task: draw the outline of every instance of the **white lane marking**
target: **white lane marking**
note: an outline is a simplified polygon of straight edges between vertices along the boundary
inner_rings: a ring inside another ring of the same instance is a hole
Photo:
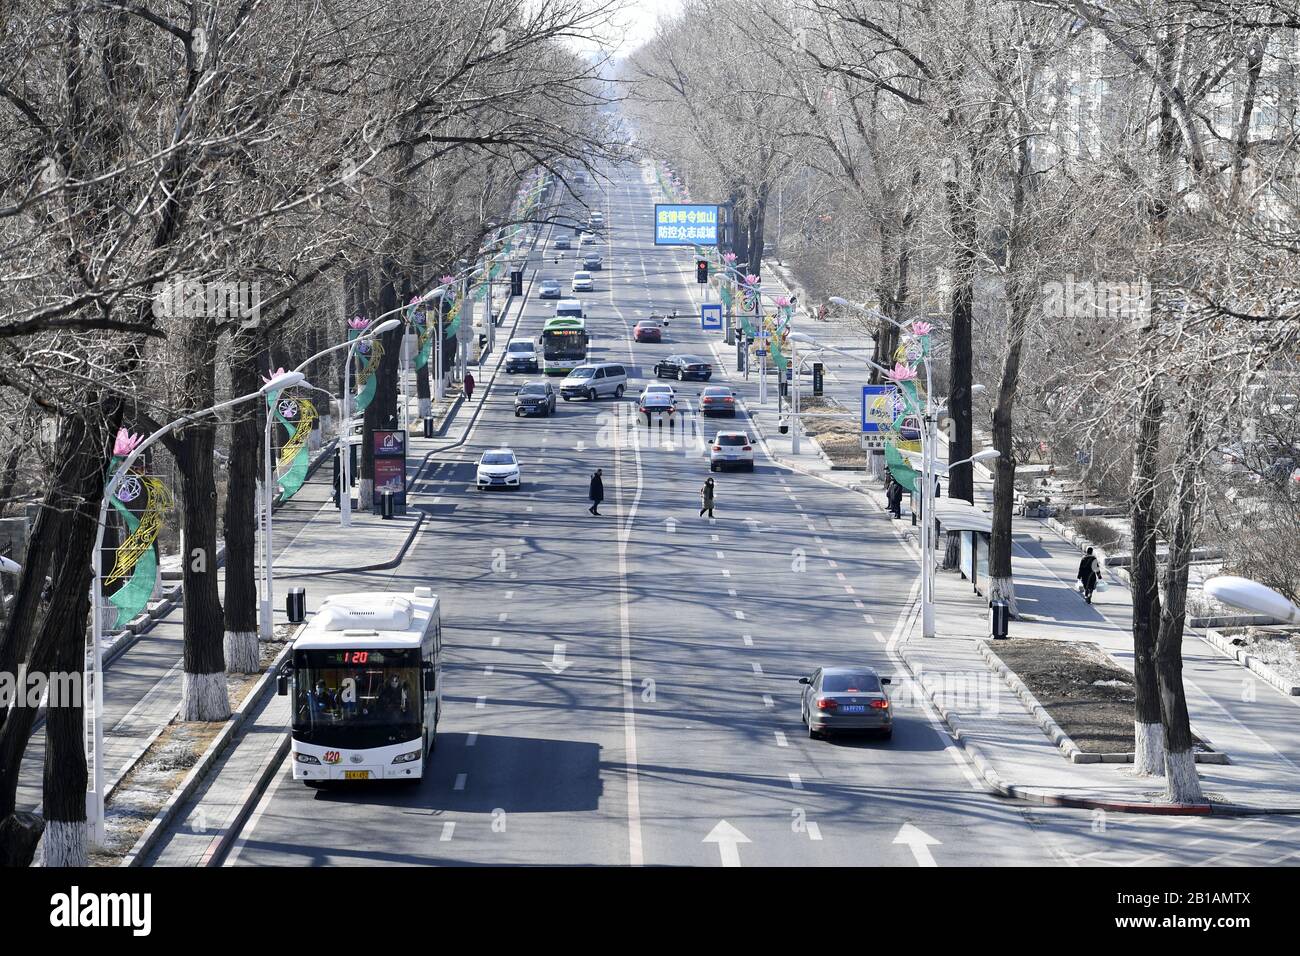
[[[753,671],[755,675],[762,675],[763,671],[761,665],[757,662],[751,662],[751,666]]]
[[[762,697],[765,707],[771,708],[774,707],[774,702],[772,697],[768,694],[763,694]]]
[[[833,569],[838,568],[838,563],[833,560],[828,560],[828,566]],[[828,554],[830,553],[828,549],[822,548],[823,554]]]
[[[860,599],[854,598],[853,601],[855,608],[861,610],[866,607]]]
[[[471,732],[467,734],[465,746],[469,747],[476,746],[479,734],[476,732]]]
[[[851,585],[845,585],[844,588],[845,592],[851,595],[857,594],[854,589]]]
[[[505,599],[512,599],[514,591],[505,591]]]
[[[904,823],[893,840],[893,844],[905,844],[912,853],[917,865],[921,867],[934,867],[938,865],[928,847],[942,845],[940,841],[909,823]]]
[[[484,709],[486,705],[486,695],[481,695],[476,698],[475,709]]]
[[[483,672],[484,676],[491,676],[494,670],[494,665],[490,664],[485,666]]]
[[[717,844],[719,850],[721,866],[731,868],[737,868],[741,866],[738,848],[739,844],[752,842],[744,834],[725,820],[721,820],[701,842]]]
[[[796,790],[803,790],[803,786],[800,774],[791,771],[788,776],[792,788]]]
[[[733,598],[737,596],[737,591],[733,588],[728,588],[728,596]]]
[[[742,640],[745,646],[749,647],[753,647],[753,640],[751,634],[742,634]]]
[[[501,637],[498,635],[494,636],[491,643],[494,648],[500,646],[501,641]]]
[[[814,535],[814,542],[819,545],[821,545],[824,543],[822,537]]]
[[[806,822],[806,831],[811,841],[821,841],[822,839],[821,832],[819,826],[816,822]]]
[[[452,840],[456,824],[454,821],[448,821],[443,823],[440,836],[440,842],[449,842]]]
[[[836,572],[836,579],[842,582],[846,581],[846,575],[842,572]]]
[[[710,535],[712,543],[716,543],[720,541],[719,536],[715,534]]]
[[[777,747],[787,747],[788,743],[784,731],[774,731]]]
[[[794,506],[797,510],[802,512],[804,510],[802,505],[795,502]],[[811,526],[811,521],[810,524]]]
[[[720,551],[715,551],[715,555],[718,560],[722,560],[726,557],[723,552],[719,550]]]
[[[874,617],[868,613],[864,613],[862,616],[866,624],[874,624],[875,622]]]
[[[500,612],[498,618],[498,623],[503,623],[507,620],[508,616],[508,612]]]
[[[465,790],[467,779],[467,773],[457,773],[453,787],[453,791],[461,791]]]
[[[744,612],[740,610],[735,610],[734,613],[737,620],[744,620],[745,618]]]
[[[726,569],[722,569],[721,572],[722,576],[727,577],[731,576],[730,570]]]
[[[874,637],[879,641],[883,643],[887,641],[883,633],[879,630],[875,630],[873,633]]]

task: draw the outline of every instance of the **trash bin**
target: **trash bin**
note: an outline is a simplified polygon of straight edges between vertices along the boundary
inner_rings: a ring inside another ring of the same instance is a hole
[[[434,432],[434,420],[432,416],[426,416],[423,420],[423,436],[426,438],[431,438],[435,437]]]
[[[1008,639],[1009,611],[1009,603],[1004,600],[998,599],[990,602],[989,618],[990,622],[990,634],[993,639]]]
[[[305,618],[305,587],[290,587],[286,595],[286,613],[289,623],[298,624],[303,622]]]
[[[386,520],[394,517],[394,496],[393,491],[382,491],[381,498],[381,518]]]

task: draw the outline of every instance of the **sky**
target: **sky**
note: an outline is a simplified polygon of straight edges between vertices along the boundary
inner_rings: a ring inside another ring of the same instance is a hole
[[[626,10],[620,14],[620,18],[626,23],[626,27],[620,31],[623,41],[622,45],[617,51],[618,56],[626,56],[653,37],[656,24],[662,17],[669,17],[680,11],[683,0],[638,0],[628,4]]]

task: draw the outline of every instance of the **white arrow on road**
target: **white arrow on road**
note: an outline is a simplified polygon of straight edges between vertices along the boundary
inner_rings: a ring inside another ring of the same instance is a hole
[[[894,844],[906,844],[911,851],[919,867],[937,867],[937,864],[928,847],[942,845],[941,842],[909,823],[905,823],[900,829],[892,842]]]
[[[718,844],[722,867],[741,867],[738,844],[747,844],[751,842],[743,833],[724,819],[719,822],[701,842]]]
[[[565,656],[566,644],[562,642],[557,642],[554,647],[553,657],[551,661],[543,662],[551,671],[557,675],[561,674],[564,670],[571,666],[572,662],[566,660]]]

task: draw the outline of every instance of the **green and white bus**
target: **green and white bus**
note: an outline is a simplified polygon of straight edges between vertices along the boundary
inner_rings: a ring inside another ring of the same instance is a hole
[[[580,303],[575,300],[562,300],[557,306],[557,316],[546,321],[539,339],[542,349],[542,359],[545,374],[549,376],[566,375],[587,360],[589,339]]]

